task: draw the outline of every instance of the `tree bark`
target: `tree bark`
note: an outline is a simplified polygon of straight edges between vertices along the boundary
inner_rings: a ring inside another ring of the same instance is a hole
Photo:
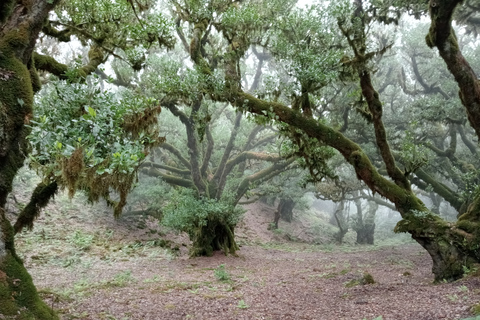
[[[295,205],[295,202],[291,199],[289,199],[281,198],[278,207],[277,211],[279,212],[280,216],[280,218],[287,222],[291,222],[293,218],[293,209]]]
[[[223,221],[216,219],[209,219],[206,225],[199,228],[191,238],[193,243],[189,254],[194,257],[199,256],[212,256],[214,251],[222,250],[226,254],[236,255],[236,252],[239,248],[234,239],[234,226],[230,225]]]
[[[51,309],[40,299],[31,278],[20,259],[15,253],[13,229],[5,214],[4,209],[8,193],[12,191],[12,182],[28,153],[28,144],[25,137],[29,134],[28,124],[32,116],[33,98],[34,92],[40,89],[40,83],[32,57],[33,49],[44,22],[49,13],[59,1],[33,0],[35,1],[2,1],[0,13],[0,314],[18,319],[58,319]]]

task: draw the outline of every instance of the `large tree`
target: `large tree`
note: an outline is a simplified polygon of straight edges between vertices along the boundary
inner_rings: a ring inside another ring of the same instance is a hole
[[[40,148],[42,141],[35,147],[37,167],[44,175],[44,181],[35,190],[29,203],[16,222],[14,230],[5,213],[7,197],[12,188],[12,181],[30,151],[27,139],[32,127],[40,124],[34,109],[34,94],[41,89],[40,69],[76,85],[65,86],[78,96],[82,90],[79,86],[86,81],[86,77],[110,56],[114,56],[137,69],[141,67],[146,50],[156,44],[171,47],[172,39],[169,35],[169,25],[162,15],[149,10],[153,2],[143,5],[126,2],[117,4],[110,1],[74,1],[42,0],[22,1],[9,0],[0,2],[0,248],[0,314],[25,319],[55,319],[56,315],[40,300],[30,277],[19,258],[15,253],[14,233],[26,226],[30,228],[39,211],[55,193],[58,187],[67,187],[73,193],[76,189],[93,190],[85,182],[94,175],[102,175],[101,169],[112,169],[108,164],[119,163],[118,159],[92,165],[97,157],[99,148],[86,151],[88,142],[95,144],[94,139],[81,140],[82,136],[68,137],[69,133],[62,131],[57,120],[69,116],[90,122],[90,134],[98,133],[96,125],[106,125],[104,115],[97,118],[96,105],[84,100],[70,101],[65,92],[58,93],[64,99],[63,110],[56,110],[58,119],[45,117],[39,132],[51,125],[49,135],[72,139],[77,139],[75,143],[65,144],[59,141],[43,145],[44,149]],[[37,40],[41,34],[63,42],[68,42],[75,38],[89,49],[87,60],[71,66],[57,62],[52,56],[36,52]],[[124,204],[125,192],[131,183],[132,172],[120,178],[116,169],[99,179],[109,187],[99,192],[93,191],[91,200],[95,201],[100,196],[108,196],[108,189],[115,185],[123,185],[118,203],[111,202],[119,212]],[[129,138],[137,139],[147,123],[152,123],[151,117],[135,114],[134,109],[124,112],[121,125]],[[63,173],[59,175],[48,170],[42,171],[49,163],[54,167],[55,160]],[[156,116],[159,110],[158,105],[150,104],[150,115]],[[141,159],[137,156],[130,164],[137,168]],[[45,150],[53,146],[57,147],[57,154]],[[143,12],[143,21],[139,21],[139,12]],[[116,177],[123,179],[119,184],[114,181]],[[79,172],[89,166],[90,172]],[[137,122],[142,120],[144,125],[137,126]],[[60,107],[52,102],[49,107]],[[110,152],[110,159],[116,156]],[[56,14],[50,13],[57,8]]]
[[[267,39],[259,35],[265,27],[265,16],[260,17],[261,13],[268,14],[265,10],[253,8],[259,3],[245,2],[241,6],[233,5],[228,8],[218,8],[216,16],[188,17],[187,21],[192,24],[190,47],[191,58],[204,73],[211,73],[208,62],[203,58],[210,28],[214,26],[223,34],[226,44],[223,55],[225,78],[225,94],[219,99],[226,99],[244,111],[269,116],[276,121],[285,123],[314,139],[321,145],[327,145],[337,150],[354,169],[356,174],[372,191],[381,195],[393,203],[404,219],[397,224],[396,230],[408,233],[429,252],[433,261],[433,271],[437,280],[459,278],[463,273],[464,267],[479,261],[478,231],[478,196],[456,223],[450,223],[429,211],[412,189],[408,170],[400,168],[388,141],[387,129],[383,120],[383,102],[373,83],[372,58],[386,52],[390,46],[383,44],[374,47],[367,32],[374,21],[395,22],[398,16],[388,13],[389,7],[380,13],[370,4],[366,5],[358,0],[352,6],[336,7],[337,15],[327,13],[319,8],[310,10],[300,19],[296,17],[298,11],[292,10],[291,15],[283,14],[284,19],[277,19],[275,25],[281,32],[275,32]],[[324,48],[335,48],[338,44],[334,36],[339,32],[346,41],[351,55],[340,59],[344,79],[358,79],[363,103],[361,112],[373,130],[375,147],[382,165],[377,167],[359,145],[323,120],[312,116],[315,105],[310,98],[332,79],[307,77],[308,82],[301,76],[308,75],[308,67],[316,68],[317,73],[328,74],[328,67],[335,70],[336,66],[319,54]],[[293,78],[295,85],[301,95],[301,99],[287,95],[281,100],[272,95],[266,98],[256,96],[242,90],[242,74],[239,69],[241,60],[252,45],[273,45],[271,52],[292,69],[289,74]],[[445,12],[440,2],[431,2],[432,26],[428,38],[428,45],[442,45],[442,49],[455,50],[449,57],[461,60],[462,64],[450,66],[450,71],[455,74],[465,70],[464,76],[456,76],[460,86],[462,102],[467,106],[469,118],[474,128],[479,123],[475,119],[475,100],[479,95],[472,91],[477,87],[476,78],[464,59],[459,56],[459,50],[450,25],[453,6]],[[323,22],[338,25],[338,30],[315,32],[314,28]],[[299,29],[308,19],[316,21],[309,33],[298,34]],[[303,48],[299,54],[294,49],[281,51],[274,45],[288,46],[289,42],[296,49]],[[474,85],[469,80],[475,78]],[[218,10],[223,10],[221,15]]]
[[[160,144],[154,161],[144,163],[142,172],[150,176],[157,177],[175,187],[190,189],[194,193],[185,193],[177,198],[169,199],[172,195],[154,200],[166,202],[164,221],[166,224],[188,233],[193,243],[191,255],[210,255],[216,250],[224,250],[225,254],[234,254],[238,248],[234,238],[234,231],[240,212],[235,207],[243,196],[251,189],[266,182],[295,165],[293,155],[282,155],[278,151],[274,154],[277,137],[270,131],[253,123],[248,123],[242,114],[224,106],[204,101],[198,109],[186,106],[164,105],[177,119],[166,118],[169,123],[161,127],[172,132],[183,126],[185,133],[169,134],[168,142]],[[206,216],[200,214],[204,209]],[[196,198],[188,200],[188,197]]]

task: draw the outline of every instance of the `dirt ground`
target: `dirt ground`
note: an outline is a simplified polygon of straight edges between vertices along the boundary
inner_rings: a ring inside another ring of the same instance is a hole
[[[413,243],[398,245],[356,246],[315,245],[285,241],[281,234],[266,230],[274,209],[260,205],[250,205],[243,221],[236,232],[241,249],[236,258],[218,253],[212,257],[188,258],[188,240],[185,236],[165,233],[151,217],[145,220],[130,217],[114,220],[108,212],[90,208],[80,203],[73,203],[60,199],[44,213],[32,232],[24,232],[17,237],[17,247],[43,298],[66,319],[205,319],[280,319],[359,320],[366,319],[411,320],[463,319],[472,316],[471,307],[480,301],[480,279],[471,277],[452,283],[432,284],[431,260],[421,247]],[[363,284],[365,272],[373,276],[375,284]],[[169,239],[174,250],[164,249],[162,239]],[[303,225],[297,222],[297,234]]]

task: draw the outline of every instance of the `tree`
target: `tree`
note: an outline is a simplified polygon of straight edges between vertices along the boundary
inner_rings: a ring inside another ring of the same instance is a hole
[[[463,274],[464,267],[479,261],[478,238],[477,227],[478,201],[474,200],[465,214],[454,224],[449,223],[430,212],[415,194],[408,177],[409,173],[399,168],[397,162],[388,142],[388,137],[383,118],[383,103],[372,81],[372,68],[368,66],[372,58],[387,51],[389,46],[372,47],[368,42],[367,26],[375,20],[384,20],[384,22],[396,22],[396,16],[389,17],[389,11],[395,8],[386,9],[380,19],[373,5],[355,1],[353,6],[336,7],[337,15],[329,15],[318,7],[307,12],[319,21],[337,24],[339,29],[315,34],[305,38],[305,45],[330,41],[330,49],[336,46],[334,34],[341,32],[353,56],[342,58],[341,70],[332,62],[325,61],[323,65],[350,75],[350,77],[358,79],[363,101],[363,115],[373,129],[376,149],[385,171],[385,176],[375,166],[361,147],[325,121],[311,117],[313,105],[311,103],[296,109],[289,106],[287,97],[283,96],[283,102],[277,99],[257,97],[242,90],[242,76],[238,69],[239,62],[252,45],[263,41],[259,34],[264,26],[258,16],[245,27],[246,22],[255,4],[247,2],[239,6],[233,6],[222,12],[229,12],[224,15],[217,13],[217,18],[206,15],[200,24],[192,18],[188,21],[196,26],[192,34],[191,59],[206,74],[212,73],[202,55],[202,37],[208,37],[207,31],[212,24],[222,33],[227,44],[223,55],[225,63],[225,93],[218,100],[228,100],[240,110],[263,116],[267,114],[275,121],[285,123],[299,130],[322,145],[327,145],[337,150],[354,169],[356,174],[372,191],[381,195],[393,203],[403,218],[396,227],[397,232],[407,232],[430,253],[433,261],[433,270],[436,280],[457,278]],[[430,45],[437,44],[444,45],[446,40],[452,41],[456,40],[450,29],[451,13],[453,6],[445,16],[442,5],[433,9],[433,26],[430,32]],[[457,79],[461,86],[463,104],[474,106],[475,94],[468,89],[477,87],[471,84],[472,74],[468,69],[463,79]],[[284,14],[285,20],[295,24],[294,14]],[[281,35],[272,35],[268,40],[263,38],[264,43],[270,44]],[[458,54],[458,46],[451,42],[449,47]],[[469,117],[473,123],[475,110],[472,106]],[[295,83],[301,86],[302,82],[300,76]],[[302,58],[293,55],[289,61]],[[228,15],[229,20],[217,21]],[[459,72],[450,67],[452,73]],[[309,21],[306,15],[302,21]]]
[[[28,147],[26,140],[28,129],[25,125],[29,123],[32,113],[34,92],[39,90],[39,79],[36,75],[32,58],[32,51],[39,33],[48,14],[59,1],[33,1],[26,3],[11,0],[0,3],[0,23],[2,27],[0,31],[0,78],[2,83],[0,91],[0,125],[2,129],[0,141],[0,273],[0,313],[7,316],[15,316],[19,315],[26,318],[48,319],[57,318],[52,312],[39,298],[30,276],[25,269],[19,257],[15,254],[14,241],[14,233],[10,223],[6,217],[4,209],[8,194],[11,190],[13,178],[23,163]]]
[[[47,319],[57,318],[55,314],[40,300],[31,279],[19,258],[15,253],[14,240],[14,231],[10,222],[6,217],[4,209],[7,197],[12,188],[13,178],[30,152],[26,136],[30,135],[34,112],[34,94],[40,90],[41,82],[37,70],[44,70],[61,78],[80,83],[111,55],[127,61],[133,66],[141,65],[142,56],[145,50],[137,50],[140,43],[148,47],[158,42],[161,46],[171,46],[171,38],[168,34],[169,27],[160,14],[149,14],[148,6],[140,8],[138,4],[89,1],[45,1],[41,0],[25,1],[6,0],[0,4],[0,80],[2,84],[0,91],[0,283],[0,314],[22,318]],[[30,202],[15,225],[17,231],[26,226],[30,227],[40,210],[55,193],[59,185],[70,185],[71,192],[77,188],[84,189],[86,185],[77,184],[79,175],[78,167],[82,167],[83,149],[79,147],[62,154],[57,152],[55,159],[45,158],[39,160],[38,165],[43,166],[49,161],[59,160],[71,164],[77,160],[76,166],[65,165],[62,169],[64,180],[55,174],[46,174],[46,181],[35,189]],[[69,42],[74,35],[85,45],[90,45],[87,64],[71,68],[58,62],[52,57],[35,52],[36,42],[41,32],[60,41]],[[84,109],[83,105],[76,108],[78,118],[84,112],[94,119],[96,111],[92,107]],[[137,10],[146,12],[143,22],[139,21]],[[59,141],[53,145],[59,150],[67,146]],[[127,20],[132,23],[126,28],[117,28]],[[129,133],[133,136],[141,131],[130,128]],[[91,168],[92,172],[106,167],[101,165],[96,168]],[[49,13],[56,8],[56,16]],[[119,189],[125,190],[128,182]],[[122,206],[122,196],[117,210]],[[105,190],[99,194],[106,197]],[[78,145],[83,145],[81,141],[77,140]]]
[[[204,100],[198,109],[173,105],[165,105],[177,119],[166,118],[169,127],[176,128],[184,127],[186,133],[178,136],[170,135],[171,142],[159,144],[160,150],[156,155],[157,161],[144,163],[143,171],[147,175],[160,178],[172,186],[185,188],[191,191],[172,192],[172,194],[156,201],[163,201],[167,204],[164,210],[163,222],[167,225],[188,233],[193,243],[191,255],[212,255],[213,251],[222,250],[233,255],[238,248],[234,238],[234,230],[241,213],[236,207],[241,198],[252,188],[266,182],[294,165],[294,157],[284,158],[281,154],[264,151],[274,149],[275,136],[253,123],[242,123],[243,115],[221,105],[216,105]]]

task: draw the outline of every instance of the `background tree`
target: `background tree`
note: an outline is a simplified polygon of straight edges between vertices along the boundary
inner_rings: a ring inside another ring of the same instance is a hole
[[[195,192],[182,192],[171,199],[157,199],[166,203],[163,220],[165,224],[188,233],[193,243],[191,255],[210,255],[217,249],[233,255],[238,248],[234,238],[234,229],[241,212],[235,208],[239,201],[250,189],[262,184],[294,165],[294,158],[287,159],[275,149],[275,136],[267,130],[261,130],[253,123],[246,123],[241,113],[236,113],[230,108],[203,100],[202,104],[194,114],[188,106],[165,105],[176,119],[169,117],[162,119],[169,123],[164,125],[175,130],[176,134],[169,134],[169,142],[159,144],[160,149],[155,156],[155,161],[144,163],[143,172],[147,175],[160,178],[172,186],[190,189]],[[177,130],[183,126],[185,130],[183,134]]]

